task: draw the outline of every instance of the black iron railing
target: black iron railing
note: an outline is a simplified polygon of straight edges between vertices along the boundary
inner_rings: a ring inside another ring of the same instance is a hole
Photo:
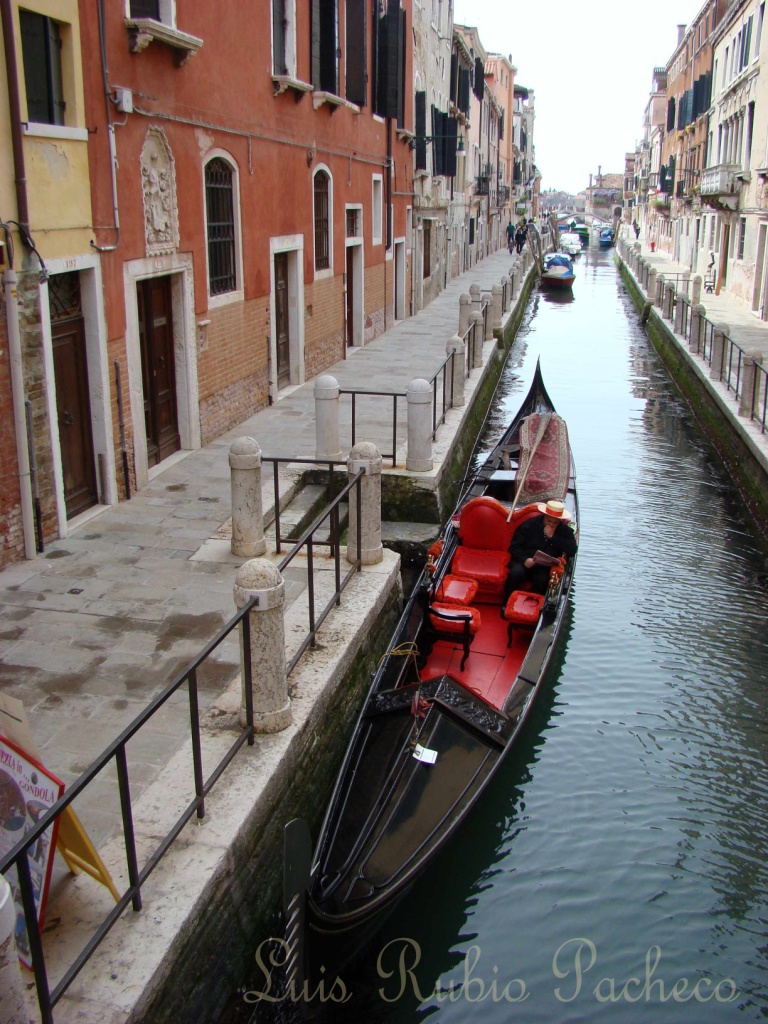
[[[406,398],[406,392],[398,392],[356,389],[340,389],[340,396],[347,395],[351,396],[351,443],[354,448],[357,435],[357,397],[388,398],[392,400],[391,430],[392,448],[391,452],[381,452],[382,458],[391,459],[393,468],[397,466],[397,428],[398,400]]]
[[[16,871],[26,924],[42,1024],[54,1024],[53,1009],[130,903],[136,913],[142,909],[142,887],[192,816],[202,820],[205,814],[205,799],[241,747],[254,742],[250,621],[249,614],[259,599],[254,597],[227,623],[194,660],[128,726],[0,861],[0,874]],[[27,853],[62,814],[111,763],[117,775],[128,881],[128,886],[54,987],[49,984]],[[188,687],[192,757],[191,787],[195,794],[168,833],[160,840],[144,865],[140,868],[135,836],[128,761],[126,745],[181,688]],[[307,553],[308,631],[285,670],[290,674],[307,648],[315,646],[317,632],[355,573],[361,571],[361,481],[366,471],[360,470],[340,491],[301,536],[278,566],[281,573],[306,546]],[[234,630],[239,630],[246,724],[206,779],[203,766],[198,693],[198,671]],[[330,519],[336,586],[330,599],[319,613],[316,607],[314,547],[331,542],[316,540],[314,535]],[[348,527],[356,531],[358,556],[343,577],[341,572],[339,506],[355,487],[357,491],[357,519]],[[279,524],[279,501],[276,501],[275,521]],[[265,461],[312,461],[266,459]]]

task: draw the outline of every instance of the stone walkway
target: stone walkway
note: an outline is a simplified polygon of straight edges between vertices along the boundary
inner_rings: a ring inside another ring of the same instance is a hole
[[[65,539],[47,545],[43,555],[0,571],[0,691],[23,701],[37,745],[48,768],[69,784],[196,655],[235,613],[232,589],[240,559],[230,555],[228,541],[220,539],[230,516],[229,449],[234,438],[245,434],[256,438],[265,456],[315,457],[313,382],[309,381],[200,450],[175,456],[153,474],[148,486],[128,501],[86,517]],[[458,331],[459,298],[474,282],[487,291],[509,271],[512,257],[500,250],[454,281],[425,310],[393,327],[380,338],[329,369],[343,387],[404,390],[411,379],[432,376],[445,358],[446,341]],[[189,714],[184,687],[129,744],[132,795],[135,799],[187,738]],[[114,827],[119,806],[116,780],[107,772],[76,802],[76,809],[97,844]],[[209,707],[240,669],[236,635],[224,645],[199,674],[201,707]],[[380,401],[360,406],[357,437],[389,450],[392,443],[378,421],[382,413]],[[286,571],[288,602],[295,600],[305,587],[305,574],[291,567]],[[342,451],[350,448],[349,428],[342,428]],[[271,504],[265,484],[265,508]]]

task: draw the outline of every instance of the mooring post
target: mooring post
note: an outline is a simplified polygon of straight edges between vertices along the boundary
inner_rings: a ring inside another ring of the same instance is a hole
[[[512,292],[511,291],[511,280],[508,275],[504,275],[501,280],[502,292],[502,313],[506,312],[510,309],[511,305]]]
[[[432,450],[432,387],[428,381],[417,377],[410,382],[406,390],[407,410],[407,439],[406,470],[413,472],[429,472],[433,469]]]
[[[316,456],[317,460],[341,461],[341,454],[339,436],[339,401],[340,389],[337,381],[332,375],[320,375],[314,385],[315,412],[316,418]]]
[[[503,290],[501,284],[493,284],[491,291],[491,316],[488,318],[490,326],[490,337],[492,337],[495,329],[501,330],[503,319],[503,312],[502,308],[503,300]]]
[[[755,407],[759,405],[759,390],[757,386],[758,374],[757,366],[762,364],[762,355],[760,351],[754,350],[745,354],[741,372],[742,380],[738,414],[742,417],[751,419],[755,411]]]
[[[671,320],[673,313],[673,306],[675,294],[675,287],[673,281],[665,281],[664,286],[664,292],[662,312],[662,319]]]
[[[483,315],[481,311],[476,311],[470,314],[470,324],[472,328],[470,336],[471,340],[472,348],[471,368],[477,368],[482,366],[482,352],[484,340],[484,324]]]
[[[458,333],[462,338],[466,333],[469,322],[469,317],[471,310],[472,297],[468,294],[464,293],[460,296],[459,303],[459,318]]]
[[[451,401],[451,407],[456,408],[464,407],[465,401],[465,373],[466,345],[463,336],[457,335],[447,341],[446,348],[446,353],[451,359],[451,363],[446,366],[446,370],[449,374],[449,382]]]
[[[682,293],[679,293],[675,302],[674,317],[674,332],[679,335],[682,333],[683,318],[684,310],[684,305],[688,300],[686,295]]]
[[[471,312],[481,311],[482,307],[482,300],[480,287],[477,283],[473,283],[470,287],[471,305]]]
[[[383,561],[383,547],[381,537],[381,492],[382,458],[376,446],[368,442],[360,442],[352,448],[347,462],[348,478],[353,478],[361,469],[365,470],[365,475],[360,482],[360,499],[361,521],[359,558],[362,565],[372,565]],[[348,562],[355,563],[358,558],[357,512],[358,500],[358,489],[356,485],[349,493],[349,518],[347,556]]]
[[[230,446],[229,461],[231,474],[232,533],[230,546],[232,554],[248,558],[265,554],[266,542],[264,534],[261,483],[261,451],[257,442],[251,437],[239,437]]]
[[[254,730],[259,733],[275,733],[292,723],[292,715],[288,693],[286,667],[284,614],[285,586],[281,572],[267,559],[255,558],[244,563],[237,572],[234,587],[234,600],[239,611],[254,597],[258,600],[249,614],[250,638],[250,669]],[[246,726],[246,666],[243,662],[241,674],[242,684],[240,719],[241,726]],[[241,659],[245,659],[245,651],[241,649]]]
[[[711,362],[709,374],[710,379],[718,380],[722,380],[723,360],[725,337],[729,330],[729,325],[725,323],[721,322],[714,325]]]
[[[16,910],[12,891],[5,877],[0,874],[0,992],[3,996],[0,1000],[0,1024],[28,1024],[29,1019],[25,1003],[23,981],[19,966],[18,953],[15,940]]]
[[[702,278],[700,275],[696,275],[692,278],[691,291],[691,300],[692,304],[699,304],[701,300]]]
[[[691,329],[689,341],[689,350],[697,355],[700,351],[700,337],[703,319],[705,315],[705,308],[701,303],[697,303],[691,307]]]
[[[652,266],[649,268],[646,293],[651,302],[653,303],[655,299],[656,287],[657,271],[655,267]]]

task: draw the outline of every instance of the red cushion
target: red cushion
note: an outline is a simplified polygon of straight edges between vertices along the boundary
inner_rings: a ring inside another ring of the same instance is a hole
[[[478,597],[492,596],[501,597],[506,579],[510,556],[509,552],[497,550],[485,550],[461,546],[456,549],[452,565],[453,575],[468,576],[479,583]]]
[[[428,616],[433,627],[437,632],[461,635],[464,631],[468,612],[471,617],[469,629],[470,635],[475,635],[481,627],[481,614],[476,608],[462,607],[454,604],[440,603],[435,603],[430,606],[430,610],[434,609],[454,617],[449,619],[432,615]]]
[[[469,605],[476,596],[478,589],[478,583],[473,579],[449,574],[443,577],[436,590],[436,597],[438,601],[450,604],[458,604]]]
[[[472,499],[464,505],[460,513],[459,536],[461,545],[471,548],[506,551],[509,547],[515,524],[506,522],[510,510],[496,499],[485,496],[481,496]]]
[[[544,596],[539,594],[517,590],[510,595],[504,610],[504,618],[513,624],[525,626],[534,626],[538,620],[544,601]]]

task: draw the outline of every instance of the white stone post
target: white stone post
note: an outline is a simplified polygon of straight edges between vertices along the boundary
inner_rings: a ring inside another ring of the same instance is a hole
[[[471,312],[481,311],[482,305],[481,291],[480,287],[477,283],[473,283],[470,287],[471,307]]]
[[[687,301],[687,298],[682,292],[677,295],[674,312],[674,332],[678,335],[682,333],[682,329],[684,309],[684,305]]]
[[[275,733],[292,723],[292,714],[288,694],[286,668],[284,614],[285,586],[280,571],[266,559],[257,558],[245,562],[237,572],[234,588],[234,598],[238,610],[242,609],[253,596],[257,597],[257,603],[249,614],[250,634],[251,686],[253,705],[254,728],[257,733]],[[241,650],[243,666],[240,724],[246,726],[245,659]]]
[[[659,274],[657,279],[655,296],[653,300],[656,307],[661,308],[663,304],[663,299],[665,279],[663,274]]]
[[[460,303],[459,312],[459,321],[458,332],[459,336],[463,337],[467,330],[471,308],[472,299],[469,294],[465,293],[460,296],[459,303]]]
[[[517,286],[517,270],[515,265],[511,266],[509,271],[510,289],[510,296],[511,304],[514,304],[516,298]]]
[[[501,280],[502,290],[502,312],[506,312],[510,309],[512,293],[511,292],[511,281],[509,275],[504,275]]]
[[[417,378],[410,382],[406,390],[407,410],[407,441],[406,470],[413,472],[429,472],[433,469],[432,450],[432,386],[425,379]]]
[[[722,379],[722,368],[725,336],[729,330],[729,325],[725,323],[721,322],[714,325],[711,364],[709,373],[710,379],[718,380]]]
[[[320,375],[314,385],[314,392],[316,423],[316,456],[317,460],[341,461],[341,454],[339,436],[339,399],[340,389],[337,381],[332,375]]]
[[[470,316],[470,324],[472,328],[470,335],[471,345],[471,369],[482,367],[482,352],[484,337],[484,327],[483,316],[480,311],[474,311]]]
[[[491,316],[489,317],[490,333],[492,338],[495,329],[501,330],[503,314],[502,310],[503,302],[503,290],[501,284],[493,284],[491,291]]]
[[[461,336],[457,335],[447,341],[446,348],[446,353],[451,358],[451,363],[445,367],[448,374],[448,387],[451,398],[451,407],[456,408],[464,407],[465,401],[465,372],[466,346],[464,340]],[[448,368],[452,367],[452,371]]]
[[[647,290],[647,294],[653,304],[655,298],[656,290],[657,270],[651,266],[648,273]]]
[[[762,354],[758,350],[745,353],[741,371],[741,391],[738,414],[745,418],[751,418],[755,410],[759,396],[759,389],[756,385],[758,377],[757,365],[762,365]]]
[[[28,1024],[30,1019],[25,1006],[23,980],[21,976],[15,939],[16,911],[13,896],[9,885],[4,876],[0,876],[0,1024]]]
[[[485,309],[483,314],[484,332],[484,340],[491,340],[493,337],[493,318],[492,295],[489,291],[482,292],[482,302]]]
[[[687,297],[690,298],[690,272],[684,272],[680,284],[679,291]]]
[[[257,442],[251,437],[239,437],[232,444],[230,450],[232,525],[231,554],[248,558],[265,554],[266,542],[264,535],[261,484],[261,451]]]
[[[348,478],[353,478],[361,469],[365,469],[365,475],[360,482],[361,531],[360,538],[360,560],[363,565],[372,565],[383,561],[383,547],[381,537],[381,488],[382,458],[375,445],[367,442],[360,442],[353,447],[347,460]],[[347,553],[347,561],[353,563],[357,561],[358,555],[357,530],[357,485],[349,493],[349,519]]]
[[[670,281],[665,281],[662,314],[663,318],[671,321],[673,313],[673,306],[675,291],[674,283]]]
[[[696,275],[692,278],[691,289],[691,301],[692,305],[699,304],[701,300],[702,278],[700,275]]]
[[[696,353],[700,353],[700,339],[702,320],[705,314],[705,308],[702,304],[698,303],[691,306],[691,329],[689,343],[689,351]]]

